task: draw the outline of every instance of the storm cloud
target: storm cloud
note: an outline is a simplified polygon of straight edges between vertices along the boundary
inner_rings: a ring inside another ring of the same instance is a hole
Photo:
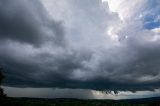
[[[64,30],[61,25],[61,22],[60,22],[53,20],[50,19],[42,4],[38,1],[32,0],[34,1],[25,1],[17,0],[13,2],[14,1],[6,0],[2,0],[0,6],[0,36],[1,40],[12,40],[17,42],[26,43],[32,44],[37,46],[44,42],[44,40],[52,39],[57,41],[56,43],[58,43],[58,41],[56,40],[59,40],[59,43],[63,43],[60,40],[62,40],[64,35]],[[50,32],[53,35],[51,36],[50,37]]]
[[[48,0],[44,1],[30,0],[0,0],[0,64],[4,67],[6,78],[4,82],[5,86],[15,87],[58,88],[87,89],[105,91],[133,91],[154,90],[160,88],[160,49],[159,36],[160,32],[159,23],[159,9],[160,2],[157,0],[153,1],[157,8],[156,9],[151,5],[149,0],[136,0],[131,3],[127,0],[120,0],[114,8],[113,3],[106,0]],[[156,12],[155,14],[150,14],[150,10]]]

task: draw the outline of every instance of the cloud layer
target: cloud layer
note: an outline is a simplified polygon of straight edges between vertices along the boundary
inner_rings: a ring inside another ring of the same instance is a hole
[[[40,87],[73,88],[86,89],[103,90],[124,91],[153,90],[160,87],[160,65],[159,67],[160,59],[159,36],[160,32],[159,23],[159,9],[160,2],[157,0],[153,1],[139,0],[132,1],[126,0],[122,0],[114,6],[114,1],[113,2],[97,0],[84,0],[86,1],[78,0],[41,0],[41,2],[36,0],[14,0],[14,2],[10,0],[6,0],[4,1],[0,1],[0,63],[5,69],[6,79],[4,85],[18,87]]]

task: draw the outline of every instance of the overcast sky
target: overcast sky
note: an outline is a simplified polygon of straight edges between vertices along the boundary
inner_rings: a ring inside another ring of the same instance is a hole
[[[5,92],[10,96],[45,97],[53,98],[62,97],[85,98],[96,98],[101,99],[108,98],[115,99],[141,97],[156,96],[160,94],[160,39],[160,0],[13,0],[0,0],[0,64],[5,69],[4,73],[6,77],[3,84]],[[112,94],[104,94],[98,91],[112,91]],[[114,94],[114,92],[121,92],[118,94]]]

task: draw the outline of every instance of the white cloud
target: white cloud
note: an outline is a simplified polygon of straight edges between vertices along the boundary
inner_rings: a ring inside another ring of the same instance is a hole
[[[102,0],[102,2],[108,2],[109,7],[110,11],[118,13],[119,16],[122,21],[125,21],[123,20],[128,19],[132,17],[133,16],[135,16],[137,12],[139,12],[140,9],[142,9],[143,4],[144,6],[145,0],[133,0],[135,1],[127,0],[117,0],[119,1],[115,0]]]

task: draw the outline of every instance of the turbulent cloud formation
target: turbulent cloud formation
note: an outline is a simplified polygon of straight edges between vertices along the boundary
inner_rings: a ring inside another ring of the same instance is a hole
[[[159,45],[160,35],[159,7],[160,3],[159,0],[149,1],[151,0],[136,0],[132,1],[128,0],[119,0],[116,5],[114,0],[55,0],[43,0],[39,1],[35,0],[14,0],[14,2],[10,0],[2,0],[0,3],[0,64],[5,67],[6,81],[3,85],[17,87],[46,87],[50,88],[54,87],[59,88],[72,88],[116,91],[128,91],[151,90],[156,89],[160,87],[160,65],[159,67],[160,59],[160,52]]]
[[[59,38],[64,36],[64,32],[62,26],[60,25],[61,23],[50,19],[46,12],[41,3],[34,0],[32,1],[29,0],[27,1],[16,0],[15,2],[8,0],[4,0],[6,1],[1,1],[0,6],[0,36],[1,40],[12,40],[17,42],[33,44],[34,45],[38,45],[44,41],[45,40],[50,39],[51,36],[53,40],[61,40],[63,39]],[[52,34],[52,36],[49,35]],[[59,41],[60,43],[62,42],[60,41]]]

